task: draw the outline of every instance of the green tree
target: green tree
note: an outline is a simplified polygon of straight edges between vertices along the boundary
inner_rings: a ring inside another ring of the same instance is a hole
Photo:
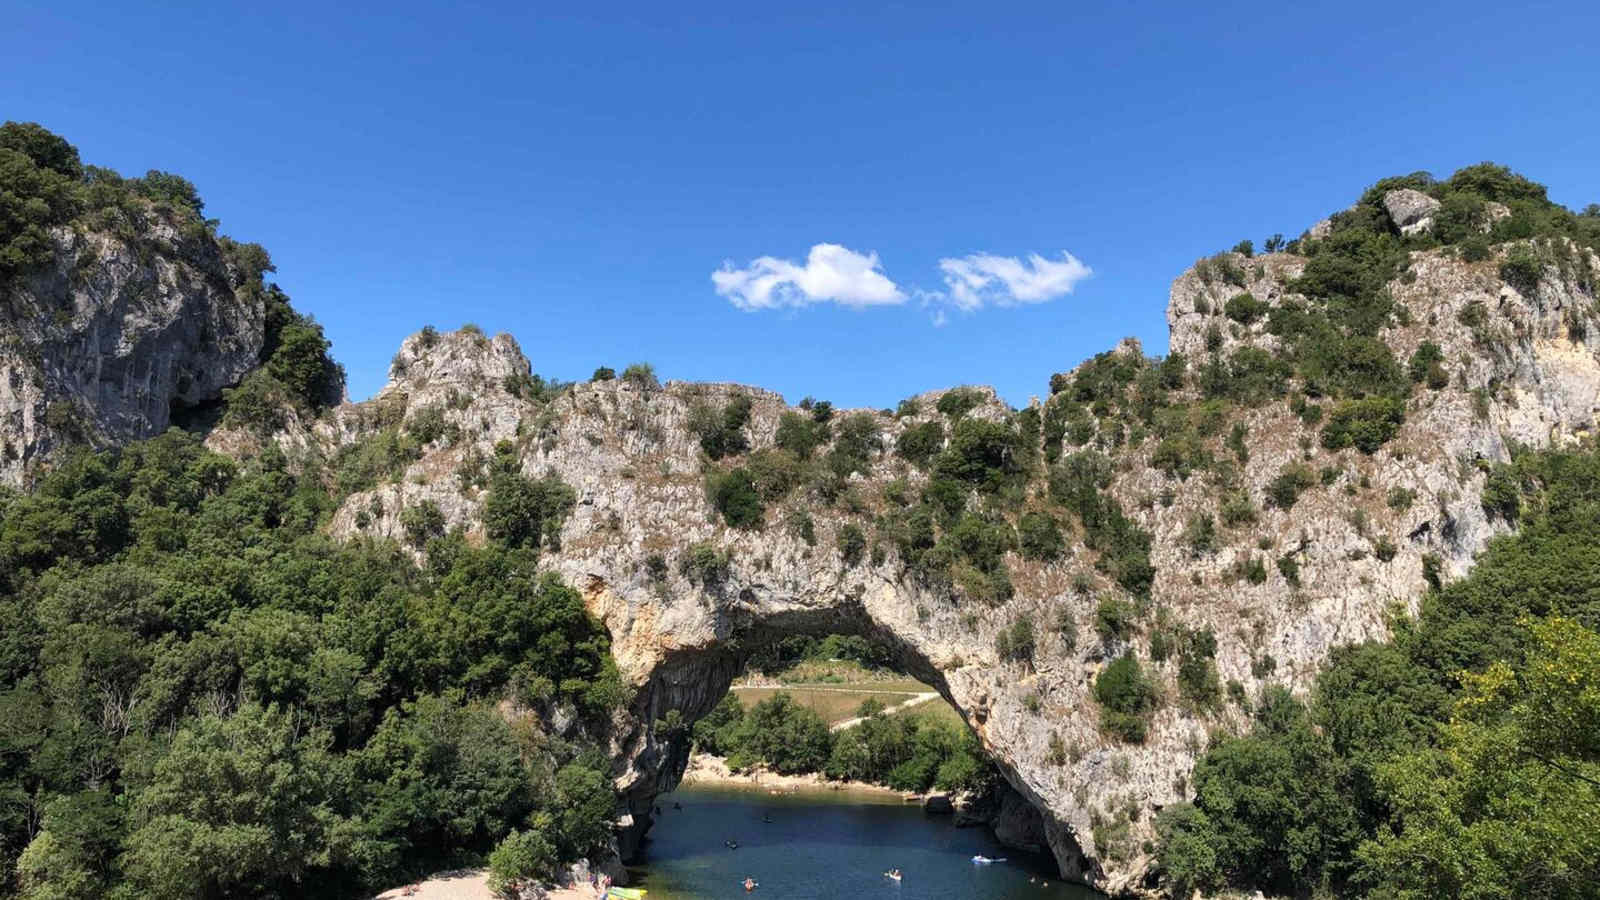
[[[1600,635],[1568,619],[1552,618],[1531,626],[1535,648],[1527,664],[1517,669],[1501,661],[1465,679],[1465,689],[1439,748],[1407,753],[1379,769],[1379,782],[1396,815],[1392,823],[1359,849],[1364,882],[1395,898],[1523,896],[1574,898],[1590,896],[1600,873]]]

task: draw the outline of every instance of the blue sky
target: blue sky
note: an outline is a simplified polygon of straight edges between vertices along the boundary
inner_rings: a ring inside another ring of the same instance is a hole
[[[1600,200],[1600,60],[1588,37],[1600,30],[1600,3],[1463,3],[1303,4],[650,4],[337,4],[101,3],[12,1],[0,37],[0,118],[38,121],[72,139],[86,160],[136,175],[154,166],[190,177],[227,233],[266,245],[295,304],[324,323],[358,400],[380,388],[399,340],[426,323],[449,328],[468,321],[516,335],[538,373],[568,379],[646,359],[666,378],[739,381],[846,405],[887,406],[916,391],[962,383],[992,383],[1015,405],[1044,390],[1048,376],[1133,334],[1153,353],[1166,352],[1164,310],[1169,282],[1196,257],[1279,231],[1292,236],[1384,175],[1499,160],[1550,186],[1553,198],[1574,207]]]

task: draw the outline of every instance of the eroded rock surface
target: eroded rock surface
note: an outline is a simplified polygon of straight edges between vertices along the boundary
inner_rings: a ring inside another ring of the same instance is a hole
[[[1439,201],[1417,190],[1407,188],[1385,192],[1382,203],[1391,220],[1403,235],[1415,234],[1430,229],[1433,223],[1432,215],[1442,206]]]
[[[53,230],[54,261],[12,284],[0,316],[0,481],[19,486],[34,463],[65,443],[86,443],[102,446],[153,436],[167,429],[175,412],[214,400],[258,365],[265,330],[262,300],[237,292],[216,241],[202,230],[187,230],[157,217],[134,239],[62,226]]]
[[[659,730],[675,709],[684,722],[703,716],[722,697],[750,646],[791,631],[864,633],[895,648],[907,669],[939,690],[976,731],[1017,793],[1041,814],[1037,829],[1012,815],[1018,835],[1042,833],[1065,875],[1111,891],[1137,888],[1150,862],[1143,850],[1158,809],[1186,798],[1191,768],[1212,734],[1249,726],[1238,706],[1196,712],[1175,701],[1176,661],[1151,665],[1166,697],[1143,745],[1124,744],[1102,732],[1091,686],[1101,668],[1131,645],[1149,660],[1147,637],[1104,642],[1094,634],[1095,604],[1113,588],[1094,568],[1094,553],[1081,546],[1054,564],[1007,556],[1015,595],[990,607],[908,577],[888,540],[879,556],[848,565],[836,547],[839,530],[852,521],[872,531],[874,517],[888,511],[882,487],[903,477],[914,493],[927,475],[887,451],[847,483],[857,509],[793,496],[769,509],[760,532],[730,530],[707,501],[702,450],[688,426],[695,406],[719,408],[737,395],[750,398],[749,445],[770,448],[785,404],[776,394],[735,385],[674,383],[658,388],[614,380],[577,384],[547,400],[525,399],[509,387],[530,368],[511,339],[461,332],[408,339],[386,390],[371,402],[343,406],[278,441],[331,453],[422,417],[440,415],[450,427],[394,480],[348,496],[332,521],[337,536],[403,536],[400,512],[423,499],[437,502],[448,524],[480,536],[483,489],[469,476],[499,441],[511,442],[528,476],[556,472],[580,497],[547,564],[583,590],[590,609],[612,633],[614,657],[637,693],[614,727],[617,784],[625,799],[625,854],[649,826],[653,796],[675,785],[687,757],[683,729]],[[1463,573],[1489,538],[1505,529],[1480,507],[1484,463],[1509,459],[1513,446],[1561,443],[1592,428],[1600,395],[1600,337],[1589,296],[1554,270],[1526,291],[1500,281],[1495,257],[1476,264],[1433,250],[1413,255],[1412,275],[1389,286],[1406,315],[1382,334],[1402,362],[1425,340],[1440,345],[1449,383],[1413,391],[1401,432],[1374,455],[1317,448],[1316,433],[1280,401],[1245,411],[1249,449],[1238,476],[1259,515],[1210,552],[1196,553],[1182,535],[1192,516],[1216,510],[1216,490],[1205,477],[1173,478],[1150,465],[1151,443],[1121,451],[1109,491],[1153,537],[1154,603],[1187,626],[1215,632],[1219,675],[1252,698],[1273,681],[1304,690],[1333,646],[1386,636],[1389,612],[1417,601],[1430,556],[1446,577]],[[1245,325],[1222,313],[1228,298],[1246,290],[1270,308],[1290,299],[1303,259],[1274,254],[1237,260],[1243,285],[1204,280],[1192,270],[1174,281],[1168,312],[1172,349],[1192,357],[1275,343],[1264,318]],[[1300,462],[1332,472],[1288,510],[1266,503],[1266,486],[1286,465]],[[1032,664],[997,656],[996,633],[1024,614],[1042,626]],[[907,427],[937,416],[938,392],[923,395],[913,416],[871,412],[888,448]],[[728,575],[713,585],[692,577],[681,563],[695,544],[727,552]],[[987,391],[973,415],[1002,421],[1014,416]],[[800,510],[814,519],[814,545],[785,525]],[[1070,645],[1044,624],[1075,622],[1079,640]],[[1253,557],[1268,561],[1259,583],[1239,575]],[[1297,561],[1295,582],[1270,562],[1281,555]]]
[[[949,699],[993,756],[1022,806],[1001,817],[1013,841],[1047,843],[1065,875],[1111,891],[1138,889],[1151,862],[1144,850],[1158,809],[1187,798],[1190,769],[1212,735],[1248,727],[1239,705],[1196,711],[1177,701],[1176,659],[1149,664],[1164,697],[1143,744],[1126,744],[1104,732],[1091,686],[1106,664],[1131,647],[1151,661],[1149,633],[1102,639],[1093,627],[1098,602],[1118,593],[1074,529],[1071,552],[1052,563],[1006,555],[1013,594],[988,604],[911,576],[877,523],[896,510],[884,487],[899,480],[916,497],[929,475],[890,450],[905,430],[941,416],[938,391],[920,396],[909,415],[868,411],[884,450],[826,500],[799,488],[769,505],[762,530],[729,529],[707,499],[706,469],[749,460],[743,453],[712,465],[690,427],[698,411],[747,397],[751,409],[742,433],[753,451],[771,447],[786,402],[774,393],[736,385],[604,380],[554,390],[531,379],[529,362],[511,337],[425,331],[407,339],[379,396],[304,420],[293,414],[271,439],[293,456],[312,453],[339,468],[409,434],[420,444],[393,473],[347,492],[329,527],[340,539],[394,538],[423,553],[401,516],[424,501],[436,504],[445,525],[482,540],[486,461],[502,449],[530,476],[557,475],[577,492],[577,504],[543,563],[577,587],[613,637],[612,652],[634,695],[611,725],[624,854],[649,829],[654,796],[676,784],[688,756],[685,725],[710,711],[760,643],[794,631],[864,633],[894,648],[905,667]],[[1190,521],[1218,510],[1217,486],[1206,476],[1175,477],[1152,464],[1155,441],[1104,440],[1115,464],[1106,490],[1153,539],[1151,604],[1180,625],[1215,633],[1217,674],[1251,701],[1271,682],[1304,691],[1333,646],[1386,636],[1389,611],[1416,603],[1429,564],[1445,577],[1462,574],[1489,538],[1505,529],[1481,508],[1485,464],[1508,459],[1514,447],[1557,444],[1592,430],[1600,397],[1600,334],[1592,295],[1553,266],[1521,288],[1499,278],[1507,246],[1472,264],[1445,250],[1417,251],[1388,291],[1404,312],[1380,333],[1402,362],[1427,341],[1439,345],[1445,380],[1412,390],[1400,432],[1373,455],[1319,448],[1316,429],[1280,400],[1240,411],[1248,451],[1237,458],[1237,483],[1257,514],[1201,552],[1184,535]],[[176,407],[206,401],[257,364],[263,311],[234,293],[215,249],[170,233],[171,253],[137,254],[111,237],[60,232],[59,265],[30,279],[9,321],[0,395],[9,447],[0,474],[12,481],[73,427],[97,443],[159,433]],[[1174,282],[1167,311],[1172,350],[1192,360],[1277,345],[1269,312],[1293,300],[1304,259],[1281,252],[1185,273]],[[1304,463],[1321,476],[1289,509],[1267,503],[1268,486],[1288,465]],[[996,635],[1023,616],[1037,624],[1032,661],[1001,658]],[[726,574],[709,579],[685,564],[695,546],[727,554]],[[850,564],[838,549],[841,531],[860,526],[878,548]],[[967,416],[1011,423],[1019,417],[985,389]],[[261,438],[217,430],[211,446],[249,454]],[[1228,302],[1245,292],[1267,311],[1229,317]],[[1043,502],[1042,478],[1033,478],[1022,500]],[[1138,344],[1124,343],[1112,353],[1139,355]],[[791,526],[809,515],[814,535]]]

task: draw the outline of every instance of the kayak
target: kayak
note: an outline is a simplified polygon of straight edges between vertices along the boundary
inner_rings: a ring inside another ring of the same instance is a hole
[[[884,872],[884,876],[892,879],[898,882],[902,880],[902,875],[891,872]]]
[[[984,865],[988,864],[1005,862],[1007,858],[991,858],[980,855],[975,855],[970,860],[975,864]]]
[[[605,896],[606,900],[643,900],[648,891],[645,889],[620,887],[610,887]]]

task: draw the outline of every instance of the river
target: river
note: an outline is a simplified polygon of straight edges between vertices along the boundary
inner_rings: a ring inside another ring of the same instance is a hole
[[[636,886],[648,888],[650,900],[693,900],[746,897],[742,882],[748,876],[759,882],[754,900],[860,900],[877,897],[887,900],[1103,900],[1103,896],[1085,888],[1061,883],[1048,857],[1031,856],[999,846],[984,828],[954,828],[951,816],[928,816],[916,805],[882,797],[845,792],[812,791],[776,796],[751,788],[693,786],[659,798],[663,811],[650,833],[640,867],[631,871]],[[1008,858],[1006,863],[975,865],[970,861],[973,854]],[[893,866],[902,870],[903,880],[897,883],[882,874]],[[729,839],[738,843],[737,850],[724,846]]]

